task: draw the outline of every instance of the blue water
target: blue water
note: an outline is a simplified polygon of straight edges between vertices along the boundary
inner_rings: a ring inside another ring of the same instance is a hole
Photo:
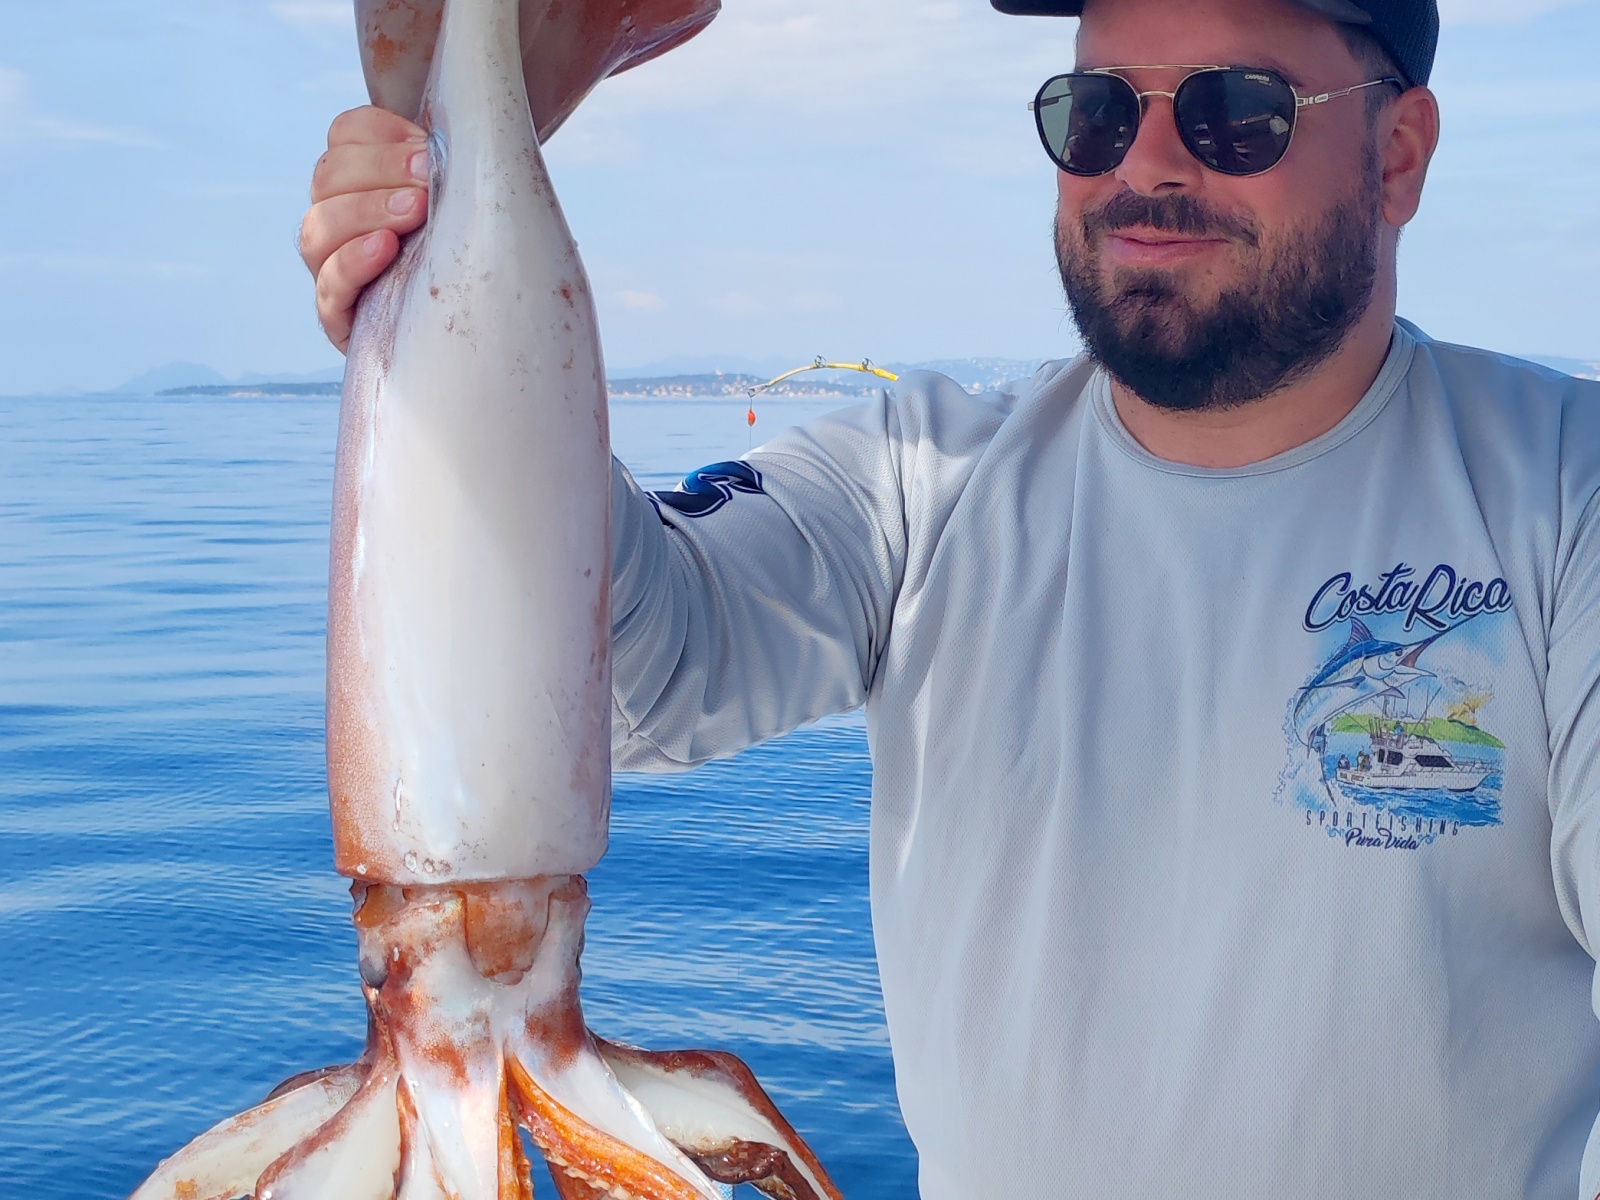
[[[322,664],[326,539],[336,405],[327,399],[116,398],[0,400],[0,1029],[5,1031],[4,1085],[0,1087],[0,1199],[69,1200],[125,1196],[157,1160],[218,1119],[253,1104],[286,1075],[356,1055],[364,1029],[345,885],[332,871],[322,756]],[[652,1047],[721,1046],[744,1055],[854,1200],[914,1196],[915,1157],[899,1121],[871,943],[866,864],[869,768],[860,720],[846,716],[685,776],[618,778],[610,854],[594,872],[584,994],[590,1023],[605,1034]],[[613,406],[616,449],[650,487],[747,448],[742,402],[638,401]],[[762,434],[828,406],[777,401],[762,407]]]

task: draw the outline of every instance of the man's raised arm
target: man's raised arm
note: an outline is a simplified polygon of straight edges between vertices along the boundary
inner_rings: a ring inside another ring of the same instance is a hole
[[[614,468],[614,683],[613,762],[621,769],[672,770],[723,756],[828,714],[854,709],[865,701],[887,638],[906,557],[906,525],[900,481],[901,442],[897,407],[887,395],[785,432],[744,459],[701,468],[671,493],[643,494],[620,464]]]

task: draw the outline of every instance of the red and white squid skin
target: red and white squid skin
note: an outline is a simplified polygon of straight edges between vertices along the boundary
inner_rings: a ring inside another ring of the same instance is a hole
[[[604,380],[589,284],[542,162],[535,127],[548,134],[601,77],[676,45],[715,15],[715,0],[356,0],[369,86],[375,100],[422,121],[432,133],[436,175],[429,221],[361,302],[347,370],[336,468],[328,653],[328,768],[338,871],[351,877],[370,1036],[358,1063],[290,1079],[259,1107],[225,1121],[161,1164],[133,1200],[531,1200],[521,1128],[545,1156],[562,1200],[718,1200],[712,1181],[751,1183],[781,1200],[840,1200],[821,1165],[738,1059],[712,1051],[656,1053],[608,1043],[586,1029],[579,1002],[580,956],[589,901],[582,876],[605,851],[609,809],[609,451]]]

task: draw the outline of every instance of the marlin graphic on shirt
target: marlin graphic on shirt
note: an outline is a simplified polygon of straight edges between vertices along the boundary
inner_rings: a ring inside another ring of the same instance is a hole
[[[1322,666],[1308,685],[1301,689],[1293,710],[1293,726],[1297,739],[1308,748],[1314,747],[1321,732],[1338,716],[1385,695],[1403,697],[1406,686],[1419,679],[1433,677],[1433,673],[1417,665],[1421,654],[1432,644],[1467,622],[1463,621],[1416,643],[1403,644],[1377,639],[1360,619],[1351,618],[1351,633],[1347,643]]]

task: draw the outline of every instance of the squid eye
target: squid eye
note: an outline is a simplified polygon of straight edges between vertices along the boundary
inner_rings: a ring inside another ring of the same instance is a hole
[[[375,958],[366,954],[360,954],[358,961],[360,977],[367,986],[375,990],[381,989],[386,981],[389,973],[389,963],[381,954]]]

